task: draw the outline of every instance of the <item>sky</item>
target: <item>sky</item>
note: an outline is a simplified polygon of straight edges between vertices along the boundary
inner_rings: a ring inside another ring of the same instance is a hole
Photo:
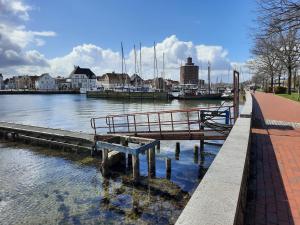
[[[208,61],[210,62],[214,79],[228,79],[228,70],[234,68],[241,69],[246,80],[248,76],[244,63],[251,57],[249,51],[251,47],[250,29],[254,20],[255,0],[192,0],[188,1],[176,0],[55,0],[48,1],[39,0],[0,0],[0,72],[6,76],[29,74],[30,75],[48,72],[53,76],[68,76],[75,65],[91,68],[98,76],[106,72],[121,72],[121,50],[120,43],[123,42],[127,72],[131,74],[135,72],[133,46],[142,43],[142,67],[141,74],[143,78],[153,78],[153,43],[156,42],[158,66],[159,73],[162,73],[162,55],[165,54],[165,77],[179,80],[179,66],[185,62],[187,56],[191,56],[196,64],[200,66],[200,77],[206,79]]]

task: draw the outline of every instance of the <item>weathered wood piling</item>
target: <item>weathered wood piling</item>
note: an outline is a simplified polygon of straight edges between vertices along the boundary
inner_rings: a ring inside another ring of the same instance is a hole
[[[155,147],[151,148],[148,151],[148,160],[149,158],[148,165],[148,173],[150,178],[151,178],[155,177],[155,171],[156,167],[155,162]]]
[[[180,152],[180,142],[176,142],[175,155],[176,160],[180,159],[179,158]]]
[[[171,178],[171,159],[167,157],[165,160],[166,170],[166,178],[169,179]]]

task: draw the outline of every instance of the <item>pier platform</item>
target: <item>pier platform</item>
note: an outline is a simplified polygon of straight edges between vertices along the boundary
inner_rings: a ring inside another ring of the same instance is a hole
[[[94,135],[82,132],[77,132],[58,129],[48,128],[28,125],[12,123],[8,122],[0,122],[0,134],[2,137],[14,140],[26,140],[30,142],[40,144],[44,143],[45,144],[56,145],[56,147],[67,148],[72,149],[77,151],[78,149],[83,150],[90,151],[94,144]]]
[[[131,137],[123,135],[111,134],[97,135],[80,132],[69,131],[65,130],[48,128],[28,125],[5,122],[0,122],[0,137],[14,142],[21,141],[31,145],[44,146],[51,148],[58,149],[75,151],[77,153],[82,153],[82,152],[94,154],[101,151],[101,156],[102,173],[106,176],[109,172],[110,167],[121,163],[126,164],[126,156],[127,158],[127,165],[133,169],[133,176],[134,180],[138,180],[139,176],[139,154],[145,154],[146,151],[150,158],[149,163],[150,172],[155,174],[155,147],[160,146],[160,141],[151,139],[135,137]]]

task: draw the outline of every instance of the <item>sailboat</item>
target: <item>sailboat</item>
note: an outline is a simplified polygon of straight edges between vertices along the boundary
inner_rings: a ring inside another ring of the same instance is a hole
[[[113,89],[98,91],[91,91],[87,93],[87,97],[109,98],[128,99],[169,99],[170,97],[169,93],[163,90],[157,89],[153,84],[154,88],[148,88],[143,85],[141,86],[137,84],[137,80],[133,85],[130,85],[130,80],[127,79],[128,76],[126,72],[126,64],[125,60],[123,47],[123,43],[121,41],[122,64],[122,71],[121,75],[126,77],[125,81],[122,77],[122,85],[113,88]],[[135,45],[134,48],[135,72],[135,76],[138,76],[138,71],[141,75],[142,69],[142,55],[141,42],[140,45],[140,55],[139,70],[137,64],[137,57]],[[156,72],[156,78],[158,78],[158,71],[155,45],[154,48],[154,69]],[[158,79],[153,79],[154,82],[160,80]]]

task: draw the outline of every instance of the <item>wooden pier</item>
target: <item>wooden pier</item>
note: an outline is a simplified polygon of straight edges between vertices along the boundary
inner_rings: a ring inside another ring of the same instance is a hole
[[[0,122],[0,136],[6,139],[17,141],[24,141],[32,144],[39,145],[43,145],[52,146],[56,148],[68,149],[75,151],[81,150],[86,151],[91,151],[94,145],[94,135],[86,133],[69,131],[65,130],[48,128],[28,125],[20,124],[5,122]]]
[[[232,127],[231,111],[232,107],[223,105],[219,107],[201,108],[192,109],[126,114],[112,115],[91,119],[91,125],[94,130],[94,134],[33,126],[4,122],[0,122],[0,137],[14,141],[23,141],[30,144],[46,146],[51,148],[72,150],[78,153],[85,152],[94,154],[101,151],[102,165],[102,175],[107,176],[110,172],[110,167],[122,163],[133,169],[132,170],[133,180],[138,182],[140,174],[140,167],[139,154],[147,154],[148,174],[149,177],[155,177],[156,164],[156,152],[160,147],[160,140],[200,140],[200,153],[203,152],[204,144],[204,140],[225,140]],[[166,159],[166,174],[170,174],[171,168],[171,159]],[[180,145],[179,141],[176,145],[175,157],[178,158],[180,150]],[[198,156],[199,147],[194,153]]]
[[[19,141],[24,142],[31,145],[44,146],[56,149],[69,150],[79,153],[85,152],[86,153],[94,153],[101,150],[102,156],[102,172],[105,177],[109,172],[109,168],[114,165],[119,164],[121,160],[125,160],[127,157],[127,165],[133,169],[133,176],[134,180],[138,180],[139,174],[139,154],[143,154],[148,151],[153,153],[152,149],[159,145],[159,140],[131,137],[123,135],[122,136],[113,134],[105,135],[97,135],[96,140],[94,134],[90,134],[82,132],[78,132],[56,129],[20,124],[5,122],[0,122],[0,138],[16,142]],[[150,168],[155,168],[155,160],[152,160]],[[151,156],[152,159],[156,157]]]

